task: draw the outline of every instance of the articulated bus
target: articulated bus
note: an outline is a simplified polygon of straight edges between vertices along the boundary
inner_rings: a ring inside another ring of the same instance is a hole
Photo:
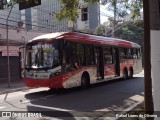
[[[26,86],[31,87],[48,87],[53,89],[62,88],[70,88],[79,86],[86,87],[92,84],[105,81],[121,78],[128,79],[133,77],[133,74],[139,73],[142,69],[141,50],[141,46],[135,43],[119,39],[93,35],[76,32],[60,32],[56,33],[52,33],[39,36],[27,42],[25,49],[25,68],[23,74],[23,79]]]

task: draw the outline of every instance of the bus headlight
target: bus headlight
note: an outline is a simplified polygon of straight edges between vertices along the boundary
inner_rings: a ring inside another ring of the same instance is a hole
[[[56,71],[49,76],[51,77],[56,76],[62,73],[61,72],[59,69],[58,71]]]
[[[49,78],[52,78],[53,76],[53,74],[51,74],[50,73]]]

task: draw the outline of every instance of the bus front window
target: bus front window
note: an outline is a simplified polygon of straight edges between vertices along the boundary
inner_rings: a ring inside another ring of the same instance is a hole
[[[45,42],[46,43],[42,42],[38,42],[33,44],[27,45],[26,62],[26,68],[36,69],[41,68],[50,68],[58,66],[60,62],[59,61],[59,45],[58,41],[54,41],[49,43]]]

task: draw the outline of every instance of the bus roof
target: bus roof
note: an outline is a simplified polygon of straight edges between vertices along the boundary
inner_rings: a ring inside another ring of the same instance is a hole
[[[47,40],[49,41],[55,39],[67,39],[71,41],[86,43],[103,45],[113,45],[118,46],[129,47],[133,47],[140,48],[141,46],[133,42],[128,41],[120,39],[107,37],[101,36],[92,35],[83,33],[75,32],[58,32],[54,33],[51,33],[42,35],[35,38],[27,42],[30,43],[38,41],[42,41]]]

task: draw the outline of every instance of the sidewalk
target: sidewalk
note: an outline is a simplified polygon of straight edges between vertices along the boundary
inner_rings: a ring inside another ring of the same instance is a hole
[[[30,89],[24,85],[23,80],[16,82],[11,82],[10,85],[10,89],[6,80],[6,83],[2,82],[4,83],[0,83],[0,94],[9,93],[18,91],[23,90],[25,90]]]

